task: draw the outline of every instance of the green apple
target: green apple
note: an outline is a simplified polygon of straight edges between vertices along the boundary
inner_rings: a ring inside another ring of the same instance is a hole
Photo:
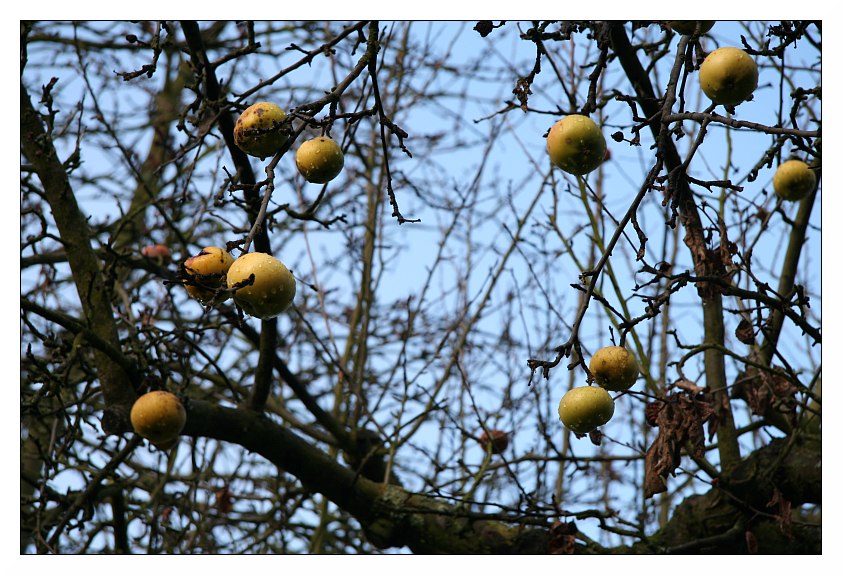
[[[547,148],[551,161],[562,170],[574,175],[584,175],[596,169],[605,159],[607,147],[605,139],[600,129],[593,120],[585,116],[573,114],[558,121],[551,128],[547,137]]]
[[[323,184],[335,178],[342,170],[344,166],[344,156],[340,147],[333,139],[323,136],[306,141],[299,146],[295,158],[296,166],[303,177],[309,182]]]
[[[736,105],[748,99],[757,87],[759,75],[757,64],[746,52],[741,49],[733,47],[724,47],[715,50],[706,56],[699,70],[699,79],[702,90],[716,104]]]
[[[131,410],[130,417],[131,423],[135,432],[162,449],[168,449],[174,445],[186,423],[186,412],[180,400],[172,393],[162,390],[146,393],[136,400]]]
[[[815,173],[804,161],[794,159],[783,162],[776,171],[773,177],[773,185],[776,195],[785,200],[794,201],[798,201],[804,198],[815,188],[817,180]]]
[[[227,285],[231,288],[249,279],[253,273],[254,279],[252,284],[237,288],[233,296],[236,303],[248,314],[261,319],[270,319],[277,316],[287,308],[293,300],[296,292],[296,283],[292,274],[283,263],[269,254],[258,252],[251,252],[243,255],[236,259],[227,272]]]
[[[610,395],[604,388],[596,386],[583,386],[571,389],[564,395],[559,404],[558,411],[559,417],[565,427],[578,434],[586,434],[609,421],[614,415],[614,401]]]
[[[204,304],[210,302],[215,295],[218,288],[223,287],[224,279],[230,267],[234,261],[233,257],[224,249],[217,247],[205,247],[198,255],[188,258],[183,264],[184,270],[190,278],[181,280],[190,296]]]
[[[272,156],[285,144],[289,137],[288,129],[284,125],[284,121],[287,117],[286,113],[278,106],[269,102],[258,102],[248,108],[239,116],[234,129],[234,137],[236,145],[247,154],[262,158]]]
[[[589,368],[594,377],[597,384],[610,391],[625,391],[633,386],[639,374],[639,367],[635,356],[623,346],[609,346],[602,348],[595,353],[590,361]]]

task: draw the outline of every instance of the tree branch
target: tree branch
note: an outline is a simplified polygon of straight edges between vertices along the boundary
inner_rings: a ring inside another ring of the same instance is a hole
[[[58,157],[50,135],[45,131],[41,115],[34,109],[26,89],[21,81],[20,94],[21,146],[24,154],[32,164],[43,186],[45,195],[65,248],[85,320],[91,332],[115,349],[120,349],[120,341],[111,306],[112,294],[101,273],[98,260],[90,244],[90,232],[87,220],[79,207],[63,165]],[[121,433],[130,430],[129,413],[136,397],[136,392],[129,376],[121,366],[101,350],[96,349],[94,355],[106,405],[102,418],[102,428],[108,433]]]

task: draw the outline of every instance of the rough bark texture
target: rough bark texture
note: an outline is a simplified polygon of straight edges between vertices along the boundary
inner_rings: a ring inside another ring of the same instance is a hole
[[[237,443],[265,457],[280,468],[298,477],[306,487],[322,494],[357,518],[363,526],[368,540],[382,548],[406,546],[415,553],[478,554],[537,554],[549,552],[550,526],[515,527],[500,519],[468,514],[435,498],[409,492],[399,486],[376,483],[356,474],[288,430],[251,410],[226,408],[203,401],[189,401],[186,434]],[[632,547],[607,549],[576,546],[578,553],[614,552],[619,553],[746,553],[747,539],[762,539],[758,552],[791,553],[821,553],[821,526],[792,523],[782,513],[792,506],[821,502],[821,443],[817,436],[802,435],[787,439],[780,439],[757,451],[719,480],[719,484],[703,495],[692,496],[679,505],[669,523],[646,541]]]
[[[93,333],[115,349],[121,348],[111,305],[111,291],[102,274],[97,257],[90,244],[90,233],[86,218],[79,207],[64,168],[46,131],[41,117],[32,105],[29,95],[21,82],[20,108],[21,114],[21,145],[23,153],[32,165],[41,182],[62,240],[88,327]],[[103,429],[109,433],[120,433],[130,430],[129,413],[136,397],[135,388],[130,377],[122,367],[101,351],[95,349],[94,354],[106,406],[102,421]]]

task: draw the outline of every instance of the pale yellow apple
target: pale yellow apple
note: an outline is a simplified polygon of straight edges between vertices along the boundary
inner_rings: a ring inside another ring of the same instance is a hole
[[[593,375],[596,383],[610,391],[625,391],[633,386],[639,374],[639,367],[635,355],[622,346],[607,346],[597,351],[590,360],[589,369]]]
[[[583,386],[571,389],[564,395],[559,404],[558,415],[565,427],[578,434],[586,434],[609,421],[614,415],[614,401],[610,395],[604,388],[596,386]]]
[[[180,400],[174,394],[167,391],[160,390],[146,393],[135,401],[130,414],[130,419],[135,432],[162,449],[167,449],[175,443],[186,423],[186,412]]]
[[[794,201],[798,201],[804,198],[815,188],[817,181],[815,172],[803,161],[794,159],[783,162],[776,171],[773,177],[773,187],[776,194],[784,200]]]
[[[551,161],[558,167],[564,171],[574,175],[584,175],[596,169],[605,159],[607,147],[605,139],[600,129],[593,120],[585,116],[573,114],[558,121],[551,128],[547,137],[547,148]]]
[[[342,170],[344,166],[344,156],[340,147],[333,139],[322,136],[307,141],[301,144],[296,153],[295,160],[298,170],[307,181],[321,184],[326,183],[335,178]]]
[[[234,288],[238,284],[247,280],[254,274],[254,284],[237,288],[233,296],[236,303],[248,314],[261,319],[269,319],[275,317],[285,310],[292,302],[296,292],[296,283],[292,274],[283,263],[269,254],[258,252],[252,252],[243,255],[236,259],[228,271],[227,284],[229,288]]]
[[[706,56],[699,70],[699,79],[702,90],[716,104],[736,105],[748,99],[757,87],[759,76],[757,64],[744,50],[734,47],[724,47],[715,50]]]

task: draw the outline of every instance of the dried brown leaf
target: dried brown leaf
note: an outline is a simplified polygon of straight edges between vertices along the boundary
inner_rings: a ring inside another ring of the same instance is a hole
[[[795,411],[798,404],[796,397],[798,389],[789,379],[782,374],[756,369],[750,366],[744,373],[738,376],[735,387],[735,397],[745,400],[749,406],[752,414],[763,417],[771,411],[776,411],[785,415],[794,426],[796,419]]]
[[[767,508],[775,509],[775,516],[777,524],[781,530],[788,538],[792,539],[792,505],[790,501],[784,498],[782,493],[776,487],[773,492],[772,498],[767,505]]]
[[[735,335],[739,341],[747,345],[753,345],[755,342],[755,335],[752,323],[746,319],[742,319],[735,331]]]
[[[548,550],[549,554],[573,554],[575,551],[575,536],[578,531],[575,522],[564,523],[557,520],[550,529],[549,533]]]
[[[714,410],[704,394],[691,394],[674,392],[662,400],[663,406],[657,413],[655,421],[659,430],[659,434],[647,451],[645,459],[644,496],[648,498],[658,493],[666,491],[666,479],[669,474],[673,475],[680,464],[682,448],[689,442],[696,457],[704,454],[704,423],[712,418]]]

